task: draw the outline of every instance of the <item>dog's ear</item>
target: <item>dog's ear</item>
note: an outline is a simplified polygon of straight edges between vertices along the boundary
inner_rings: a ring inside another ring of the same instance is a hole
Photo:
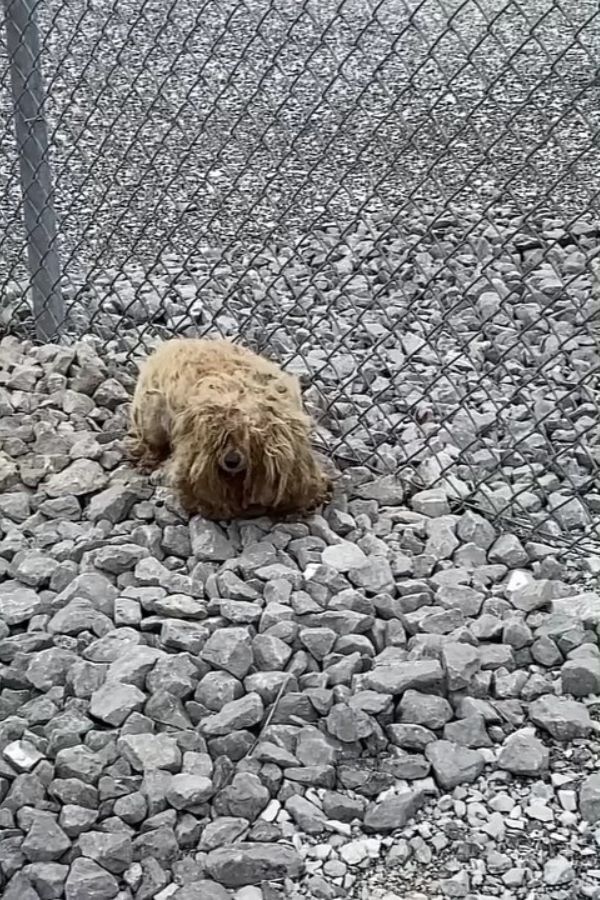
[[[309,477],[309,471],[313,465],[312,453],[309,438],[311,421],[302,411],[288,411],[282,416],[277,407],[265,406],[264,412],[269,412],[269,429],[255,449],[255,463],[249,476],[250,504],[269,508],[279,506],[284,502],[284,498],[294,492],[294,483]]]

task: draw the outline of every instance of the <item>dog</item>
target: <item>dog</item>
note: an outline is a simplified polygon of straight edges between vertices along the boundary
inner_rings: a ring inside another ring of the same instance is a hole
[[[299,381],[272,362],[243,347],[224,340],[180,338],[164,341],[147,359],[140,370],[131,406],[128,448],[133,461],[144,471],[152,471],[168,460],[170,478],[186,511],[215,521],[271,515],[277,517],[294,513],[309,514],[331,499],[332,482],[319,465],[310,443],[313,422],[304,410]]]

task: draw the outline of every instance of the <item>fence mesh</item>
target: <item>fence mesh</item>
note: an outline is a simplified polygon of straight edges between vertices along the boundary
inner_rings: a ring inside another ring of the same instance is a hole
[[[600,247],[598,126],[600,121],[600,11],[596,0],[302,0],[112,0],[5,0],[0,59],[0,312],[3,328],[21,333],[39,325],[40,308],[32,305],[31,243],[54,246],[41,213],[24,228],[23,157],[38,188],[42,163],[50,163],[57,225],[60,308],[48,297],[55,332],[64,337],[94,334],[123,365],[166,335],[217,333],[243,340],[301,374],[319,425],[318,442],[342,465],[359,464],[407,476],[414,490],[442,486],[455,505],[472,506],[545,542],[597,552],[600,540],[598,297],[593,266]],[[19,94],[32,89],[29,74],[14,88],[25,55],[44,79],[40,113],[23,119],[30,145],[18,137]],[[39,29],[39,54],[21,20],[24,9]],[[36,127],[46,122],[47,146]]]

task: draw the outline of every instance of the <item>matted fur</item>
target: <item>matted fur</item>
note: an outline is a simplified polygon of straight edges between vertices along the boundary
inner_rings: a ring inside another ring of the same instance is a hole
[[[298,380],[271,362],[242,347],[223,340],[175,339],[164,342],[142,365],[132,402],[129,448],[133,458],[146,470],[153,470],[168,459],[171,478],[185,508],[191,513],[198,512],[210,519],[226,519],[267,514],[276,515],[313,510],[328,500],[331,493],[331,481],[318,465],[310,443],[312,421],[304,411]],[[223,460],[233,451],[246,461],[242,471],[233,474],[223,471]]]

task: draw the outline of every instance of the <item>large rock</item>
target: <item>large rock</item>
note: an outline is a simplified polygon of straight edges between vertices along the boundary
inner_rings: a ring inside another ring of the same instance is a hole
[[[194,516],[189,523],[189,528],[192,553],[198,560],[210,562],[223,562],[235,556],[235,550],[222,528],[217,524],[206,520],[198,516]]]
[[[552,600],[551,608],[553,613],[560,613],[581,620],[586,626],[597,627],[600,623],[600,593],[594,592],[585,592],[575,596],[564,597]]]
[[[591,694],[596,695],[600,693],[600,659],[591,653],[567,661],[561,668],[561,684],[563,693],[570,694],[575,697],[585,697]]]
[[[259,884],[263,881],[279,881],[285,879],[298,880],[304,872],[304,863],[301,857],[293,847],[281,844],[268,844],[243,842],[231,847],[217,849],[209,853],[206,860],[206,869],[210,877],[226,887],[234,888]]]
[[[557,740],[566,742],[587,736],[592,729],[593,725],[589,712],[583,704],[564,698],[546,694],[531,703],[529,710],[529,717],[532,723],[548,732],[551,736]]]
[[[538,777],[547,771],[549,763],[549,751],[540,740],[527,730],[523,730],[510,735],[505,741],[498,757],[498,766],[514,774],[532,777]]]
[[[398,695],[411,688],[425,692],[436,692],[440,690],[444,682],[444,675],[440,662],[436,660],[422,659],[424,660],[392,661],[377,665],[369,672],[365,674],[362,683],[364,688],[387,694]]]
[[[93,860],[113,874],[121,874],[131,865],[133,857],[133,850],[132,841],[129,834],[116,832],[112,833],[97,831],[89,831],[79,836],[79,846],[83,856]]]
[[[322,562],[342,573],[367,565],[368,559],[365,553],[355,544],[348,541],[342,541],[327,547],[323,550],[322,557]]]
[[[108,477],[105,471],[99,463],[88,459],[77,459],[61,471],[50,476],[45,486],[45,490],[49,497],[55,498],[68,494],[78,496],[94,493],[104,488]]]
[[[110,725],[117,727],[121,725],[132,712],[141,710],[146,700],[145,694],[133,685],[114,682],[106,684],[94,692],[91,697],[90,710],[92,716]]]
[[[165,733],[157,734],[140,733],[142,734],[127,734],[118,740],[118,747],[120,751],[135,771],[142,771],[158,769],[175,772],[180,769],[182,759],[180,750],[175,740]]]
[[[91,859],[81,857],[74,860],[71,866],[65,885],[65,900],[111,900],[119,893],[119,885],[117,879]]]
[[[389,832],[405,827],[408,822],[425,803],[426,795],[424,791],[418,790],[405,790],[385,798],[377,803],[369,804],[364,820],[365,831],[382,833]]]
[[[201,724],[202,731],[209,736],[215,736],[224,735],[236,730],[247,729],[259,724],[262,720],[264,713],[264,705],[258,693],[249,693],[243,697],[226,703],[219,712],[204,719]]]
[[[594,824],[600,820],[600,773],[595,773],[588,776],[582,783],[579,795],[579,807],[582,818],[590,824]]]
[[[63,830],[57,823],[56,819],[51,813],[43,811],[34,811],[31,826],[21,846],[21,850],[30,862],[48,862],[57,860],[71,847],[71,842]]]
[[[38,594],[30,588],[26,587],[15,581],[5,581],[0,592],[0,621],[9,626],[20,625],[28,621],[34,616],[44,611],[44,605]]]
[[[425,749],[425,756],[431,763],[436,780],[444,790],[452,790],[460,784],[471,783],[476,780],[483,771],[485,764],[485,760],[482,754],[477,750],[469,749],[448,741],[440,740],[428,744]]]
[[[201,653],[202,659],[214,668],[226,671],[237,678],[244,678],[251,668],[253,661],[253,654],[251,641],[248,632],[245,628],[229,628],[215,631],[206,643]]]

